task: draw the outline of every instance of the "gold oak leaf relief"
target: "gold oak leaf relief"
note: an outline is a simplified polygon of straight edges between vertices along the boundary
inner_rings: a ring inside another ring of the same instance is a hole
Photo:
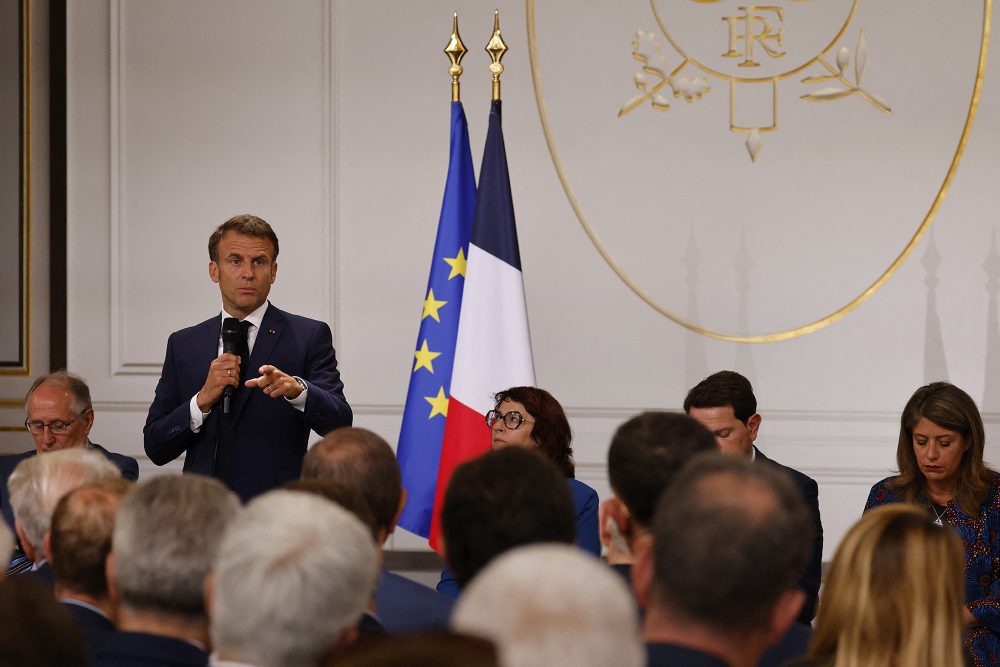
[[[692,78],[677,76],[686,64],[686,60],[671,72],[667,74],[668,62],[662,45],[657,39],[656,33],[638,30],[632,42],[632,57],[643,65],[641,69],[633,74],[633,82],[639,93],[630,99],[619,109],[618,116],[624,116],[648,101],[654,110],[665,111],[670,108],[670,100],[660,91],[665,87],[669,87],[674,98],[682,98],[688,103],[701,98],[710,91],[709,81],[701,76]]]

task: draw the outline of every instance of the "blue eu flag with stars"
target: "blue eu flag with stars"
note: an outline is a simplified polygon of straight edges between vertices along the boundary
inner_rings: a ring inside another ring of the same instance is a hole
[[[407,500],[399,521],[400,527],[424,537],[429,535],[449,397],[454,356],[464,284],[466,263],[476,199],[476,187],[466,118],[461,102],[451,102],[450,160],[431,267],[414,354],[397,453]]]

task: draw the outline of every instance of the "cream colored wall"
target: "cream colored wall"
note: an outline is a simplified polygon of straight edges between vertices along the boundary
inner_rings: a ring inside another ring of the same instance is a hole
[[[273,223],[283,246],[272,301],[283,308],[330,321],[355,422],[396,441],[441,198],[447,158],[449,86],[444,55],[452,9],[458,9],[468,54],[463,90],[477,168],[487,121],[489,85],[483,48],[491,30],[492,8],[479,2],[334,2],[79,0],[69,3],[69,366],[89,379],[98,403],[94,441],[141,458],[144,476],[158,471],[142,456],[141,431],[169,332],[217,313],[218,295],[207,277],[205,242],[212,227],[236,212],[254,212]],[[538,3],[539,54],[556,140],[581,202],[612,251],[660,299],[684,315],[718,328],[766,332],[819,317],[849,299],[896,255],[930,203],[960,132],[962,91],[969,91],[977,25],[965,13],[947,27],[954,58],[922,58],[913,41],[931,27],[892,31],[892,15],[870,8],[863,17],[872,53],[866,80],[896,107],[887,118],[855,99],[798,106],[791,85],[782,93],[782,129],[767,138],[757,165],[749,165],[741,138],[726,131],[725,85],[691,106],[677,100],[665,115],[644,108],[616,121],[616,109],[635,93],[629,43],[634,30],[654,28],[648,4],[636,1],[618,6]],[[996,50],[963,162],[933,224],[938,284],[929,289],[926,239],[883,289],[839,323],[792,341],[751,346],[707,339],[680,328],[639,300],[609,269],[582,231],[556,176],[535,107],[522,2],[498,2],[509,52],[503,62],[504,120],[538,382],[562,400],[574,427],[578,476],[607,496],[605,451],[614,427],[641,408],[678,408],[689,385],[720,367],[743,369],[754,382],[764,420],[759,443],[769,456],[810,474],[819,481],[829,557],[844,530],[859,514],[869,486],[892,469],[899,410],[915,387],[944,373],[984,404],[991,442],[996,442],[1000,398],[988,357],[988,298],[984,269],[1000,202],[997,185],[1000,108]],[[693,237],[701,256],[693,289],[684,254]],[[921,72],[922,88],[894,72],[908,61]],[[928,336],[942,340],[943,358],[925,345]],[[420,540],[400,533],[396,547],[417,546]],[[806,194],[809,172],[818,175],[816,189]],[[999,466],[998,449],[991,445],[986,456]]]

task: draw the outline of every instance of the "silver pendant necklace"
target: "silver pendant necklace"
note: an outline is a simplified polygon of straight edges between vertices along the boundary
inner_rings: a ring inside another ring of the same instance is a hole
[[[946,514],[946,509],[944,514],[938,512],[936,505],[933,503],[931,503],[931,507],[936,517],[933,522],[936,526],[943,527],[944,523],[944,517]]]

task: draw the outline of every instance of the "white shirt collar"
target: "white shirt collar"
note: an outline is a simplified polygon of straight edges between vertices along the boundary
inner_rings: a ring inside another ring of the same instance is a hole
[[[263,304],[244,318],[236,318],[248,322],[259,329],[265,313],[270,304],[266,300]],[[234,316],[223,309],[220,315],[221,320]]]

